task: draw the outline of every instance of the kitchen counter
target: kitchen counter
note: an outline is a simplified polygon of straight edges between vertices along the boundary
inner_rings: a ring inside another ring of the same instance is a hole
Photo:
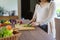
[[[42,28],[36,27],[36,29],[32,31],[19,31],[23,33],[22,34],[19,39],[20,40],[54,40],[54,39],[51,35],[47,35],[49,34],[45,32],[41,29]]]
[[[6,20],[13,19],[18,19],[18,16],[0,16],[0,21],[2,19]]]

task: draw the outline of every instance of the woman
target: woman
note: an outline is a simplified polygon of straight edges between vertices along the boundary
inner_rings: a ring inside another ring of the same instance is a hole
[[[38,26],[39,24],[39,27],[43,29],[43,30],[47,32],[48,22],[49,22],[54,18],[55,12],[54,14],[55,10],[55,3],[53,1],[49,0],[39,0],[38,4],[36,4],[35,10],[32,20],[30,21],[32,26]]]

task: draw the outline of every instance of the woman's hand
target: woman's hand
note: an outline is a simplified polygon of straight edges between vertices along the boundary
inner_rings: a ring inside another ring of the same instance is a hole
[[[36,22],[32,22],[31,25],[33,26],[37,26],[40,25]]]

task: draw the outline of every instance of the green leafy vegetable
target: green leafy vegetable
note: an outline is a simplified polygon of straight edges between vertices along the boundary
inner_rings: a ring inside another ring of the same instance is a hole
[[[28,24],[24,24],[24,27],[32,27],[32,25]]]
[[[13,34],[11,30],[6,29],[6,27],[2,27],[1,29],[0,27],[0,38],[12,36],[12,34]]]

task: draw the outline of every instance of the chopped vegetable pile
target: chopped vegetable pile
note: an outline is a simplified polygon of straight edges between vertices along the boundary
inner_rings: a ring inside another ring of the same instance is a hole
[[[28,24],[24,24],[24,27],[32,27],[32,25]]]

